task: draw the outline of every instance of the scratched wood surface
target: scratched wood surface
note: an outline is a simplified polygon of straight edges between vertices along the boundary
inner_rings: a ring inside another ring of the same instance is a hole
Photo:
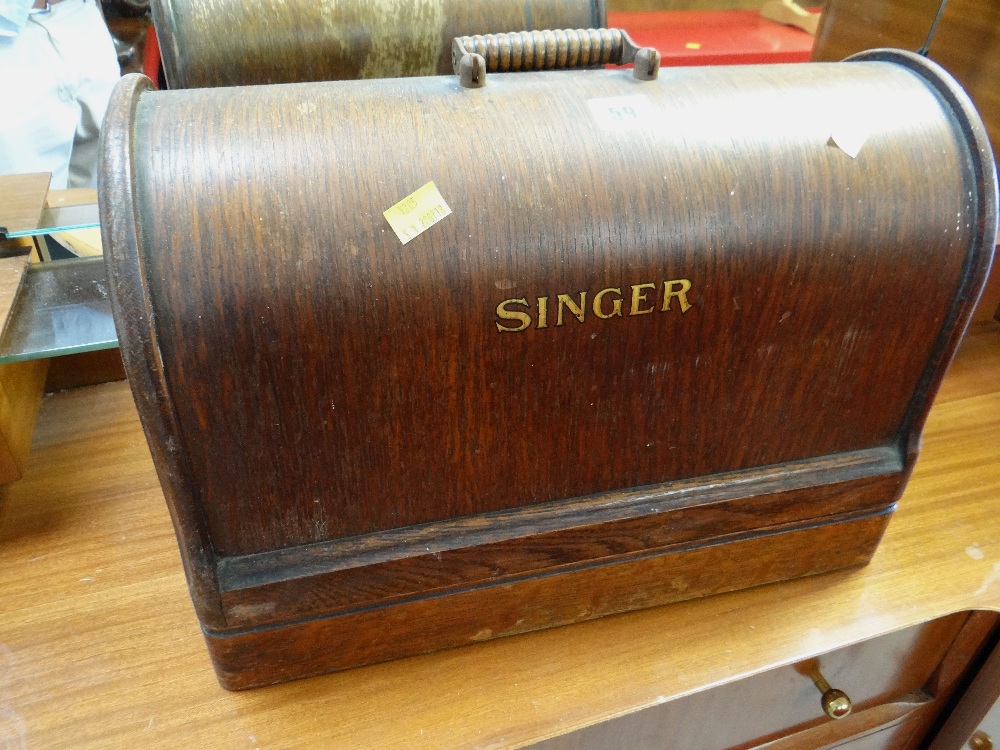
[[[112,298],[126,368],[177,526],[196,605],[225,685],[242,688],[854,565],[870,558],[913,461],[925,412],[981,285],[996,234],[995,177],[983,130],[952,82],[918,56],[882,52],[847,64],[686,69],[640,84],[624,69],[492,75],[485,88],[463,91],[447,76],[156,92],[138,75],[122,79],[105,122],[101,206]],[[453,212],[403,246],[380,213],[432,178]],[[670,128],[607,129],[592,105],[636,93]],[[831,142],[831,125],[861,102],[874,109],[862,151],[853,157]],[[453,137],[462,116],[475,123],[476,139]],[[320,206],[310,186],[327,186]]]
[[[495,748],[521,745],[950,613],[975,607],[1000,611],[1000,527],[995,520],[1000,486],[1000,324],[985,322],[973,328],[944,382],[928,421],[921,458],[878,552],[867,567],[688,602],[238,694],[225,692],[215,680],[185,585],[178,552],[163,498],[127,387],[121,382],[58,394],[45,400],[25,479],[0,490],[0,736],[17,747],[74,748],[166,747],[296,748]]]
[[[902,65],[871,63],[692,69],[637,86],[624,70],[500,75],[483,89],[457,92],[450,78],[434,78],[145,93],[135,80],[122,80],[110,124],[105,175],[104,230],[119,246],[110,264],[124,351],[170,390],[151,407],[179,449],[168,462],[178,503],[201,513],[217,554],[235,557],[645,486],[892,445],[900,434],[907,455],[940,360],[950,345],[948,322],[966,313],[961,301],[982,278],[987,252],[977,251],[977,213],[992,219],[987,183],[978,187],[963,146],[932,89]],[[379,213],[433,177],[454,213],[402,248]],[[586,100],[641,91],[675,129],[610,136],[592,124]],[[891,102],[857,160],[829,145],[831,108],[850,108],[859,97]],[[450,111],[460,103],[480,125],[477,140],[454,139]],[[763,113],[746,129],[717,125],[736,112]],[[265,142],[231,137],[245,122],[268,133]],[[334,192],[321,210],[303,184],[326,185]],[[666,299],[667,280],[686,280],[686,301]],[[516,319],[496,320],[501,302],[530,322],[519,334]],[[157,355],[145,362],[142,348],[154,318]],[[578,322],[555,298],[562,294],[582,307]],[[604,287],[606,321],[588,313]],[[271,460],[278,444],[290,447],[287,461]],[[421,145],[430,139],[442,144],[447,159]],[[537,313],[536,298],[548,299],[548,317]],[[607,313],[618,296],[624,314]],[[914,179],[932,170],[935,183]]]

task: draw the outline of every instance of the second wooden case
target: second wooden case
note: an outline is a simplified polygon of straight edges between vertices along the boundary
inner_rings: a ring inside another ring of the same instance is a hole
[[[451,71],[451,42],[455,36],[542,29],[583,28],[606,25],[605,0],[286,0],[278,4],[265,0],[150,0],[167,84],[171,89],[443,74]]]

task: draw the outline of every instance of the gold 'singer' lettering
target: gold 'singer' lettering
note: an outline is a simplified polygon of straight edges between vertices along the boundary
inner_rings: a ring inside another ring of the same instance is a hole
[[[689,279],[664,280],[661,285],[654,282],[637,283],[626,288],[623,295],[623,287],[610,287],[602,289],[592,296],[591,305],[587,305],[588,291],[555,294],[556,319],[555,327],[563,327],[570,316],[582,323],[586,322],[588,310],[598,319],[605,320],[615,317],[628,317],[678,309],[681,315],[693,307],[688,298],[692,285]],[[549,328],[549,302],[552,295],[537,297],[532,305],[526,297],[506,299],[497,305],[495,326],[500,333],[513,333],[526,330],[533,326],[538,329]],[[622,309],[627,299],[629,303],[627,313]],[[676,299],[678,304],[675,309],[671,303]]]
[[[643,309],[640,305],[646,302],[647,296],[647,292],[641,290],[656,289],[655,283],[644,283],[632,285],[632,300],[631,309],[629,315],[631,316],[651,313],[655,310],[653,306]]]
[[[516,332],[524,330],[531,326],[532,320],[529,313],[515,310],[510,310],[509,305],[520,305],[527,307],[528,304],[526,298],[504,300],[497,306],[496,313],[498,318],[505,321],[519,321],[518,325],[514,327],[504,326],[498,321],[496,324],[498,329],[502,332]]]
[[[606,288],[597,293],[594,297],[593,304],[593,311],[596,316],[601,319],[608,319],[615,316],[622,317],[622,301],[620,288]],[[610,293],[618,295],[618,297],[612,301],[612,308],[610,313],[605,314],[603,311],[603,299],[605,295]]]
[[[559,294],[557,298],[557,327],[564,325],[563,312],[564,306],[569,309],[570,313],[576,317],[581,323],[584,321],[586,313],[586,292],[579,292],[579,306],[569,294]]]

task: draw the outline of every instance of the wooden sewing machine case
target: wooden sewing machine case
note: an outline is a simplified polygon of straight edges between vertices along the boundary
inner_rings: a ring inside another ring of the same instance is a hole
[[[229,689],[245,688],[865,563],[874,552],[917,457],[921,427],[985,279],[997,233],[994,161],[979,119],[962,90],[936,65],[909,53],[882,50],[832,64],[662,70],[656,80],[639,81],[627,69],[490,73],[477,89],[443,77],[160,92],[135,75],[117,87],[105,125],[100,199],[115,315],[128,376],[178,536],[190,589],[220,681]],[[382,213],[431,180],[452,212],[403,244]]]

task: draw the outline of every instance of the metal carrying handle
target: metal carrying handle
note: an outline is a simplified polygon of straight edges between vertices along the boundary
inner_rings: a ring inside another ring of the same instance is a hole
[[[468,88],[484,87],[487,72],[506,72],[589,67],[610,64],[622,65],[633,63],[633,75],[640,80],[652,80],[657,77],[660,63],[660,53],[653,47],[640,48],[623,29],[571,29],[561,30],[527,31],[456,37],[452,45],[452,59],[454,72],[459,75],[461,86]]]

